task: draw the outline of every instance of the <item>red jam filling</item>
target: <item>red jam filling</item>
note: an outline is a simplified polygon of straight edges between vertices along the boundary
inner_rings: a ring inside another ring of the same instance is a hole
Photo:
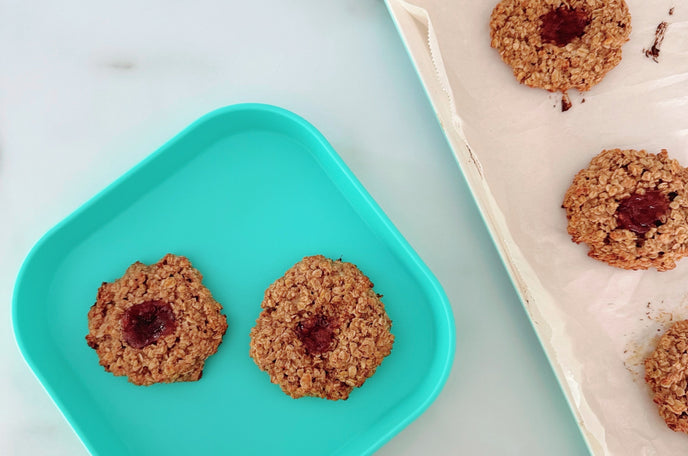
[[[296,331],[297,337],[304,345],[308,354],[320,354],[329,351],[333,348],[334,332],[335,325],[324,316],[317,315],[304,320],[297,324]]]
[[[126,310],[121,320],[124,339],[127,344],[136,349],[140,349],[154,343],[161,337],[171,334],[176,328],[175,316],[170,304],[160,301],[148,301],[143,303],[132,306]]]
[[[540,31],[542,41],[555,44],[561,47],[569,43],[574,39],[583,35],[587,26],[590,22],[590,18],[586,12],[580,9],[571,9],[565,6],[561,6],[541,16],[542,25]]]
[[[659,226],[663,224],[669,211],[669,199],[661,192],[657,190],[650,190],[642,194],[635,193],[621,201],[616,211],[617,223],[620,228],[629,230],[639,234],[643,234],[649,231],[653,227]]]

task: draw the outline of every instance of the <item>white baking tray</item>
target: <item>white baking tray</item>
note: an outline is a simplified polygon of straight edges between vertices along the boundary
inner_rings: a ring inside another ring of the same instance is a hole
[[[676,269],[666,272],[620,270],[589,258],[586,246],[572,243],[566,231],[567,220],[561,204],[574,175],[604,148],[632,148],[658,152],[663,148],[686,167],[688,161],[688,5],[662,0],[651,2],[627,0],[632,17],[632,34],[623,49],[623,61],[587,93],[569,92],[573,107],[565,113],[561,109],[561,95],[519,85],[496,51],[490,47],[489,16],[497,1],[385,0],[485,220],[593,455],[666,454],[688,454],[688,436],[669,430],[659,416],[643,377],[643,359],[652,351],[659,335],[674,321],[688,317],[688,258],[681,261]],[[657,62],[643,54],[653,43],[658,23],[669,23]]]

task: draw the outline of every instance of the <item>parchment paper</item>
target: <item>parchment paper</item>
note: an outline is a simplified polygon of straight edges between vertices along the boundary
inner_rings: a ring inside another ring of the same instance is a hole
[[[489,16],[497,1],[387,0],[389,8],[414,61],[457,158],[514,281],[594,455],[649,455],[688,454],[688,436],[669,430],[659,416],[643,377],[642,360],[653,350],[659,335],[674,321],[688,317],[688,257],[669,272],[619,270],[587,257],[587,246],[572,243],[566,231],[566,216],[561,204],[574,175],[604,148],[632,148],[658,152],[664,148],[684,166],[688,165],[688,6],[686,2],[627,0],[632,16],[632,34],[623,49],[623,61],[587,93],[569,92],[573,105],[568,112],[561,111],[561,95],[519,85],[496,51],[490,47]],[[653,44],[657,25],[664,21],[669,24],[657,63],[642,52]]]

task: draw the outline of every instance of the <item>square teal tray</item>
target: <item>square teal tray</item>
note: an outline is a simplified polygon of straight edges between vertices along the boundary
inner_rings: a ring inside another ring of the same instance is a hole
[[[315,127],[290,112],[269,105],[246,104],[219,109],[202,117],[48,232],[29,253],[18,276],[13,297],[13,323],[16,340],[28,364],[91,453],[99,455],[202,454],[354,455],[370,454],[422,413],[434,399],[446,381],[454,355],[455,331],[450,306],[439,283]],[[346,401],[335,402],[314,398],[290,399],[249,358],[249,332],[259,313],[264,289],[303,256],[321,254],[357,264],[373,281],[393,322],[394,348],[374,375]],[[204,282],[227,313],[229,328],[217,353],[208,360],[201,381],[140,387],[105,372],[83,338],[88,331],[86,315],[102,282],[117,279],[134,260],[152,264],[168,252],[187,256],[204,276]]]

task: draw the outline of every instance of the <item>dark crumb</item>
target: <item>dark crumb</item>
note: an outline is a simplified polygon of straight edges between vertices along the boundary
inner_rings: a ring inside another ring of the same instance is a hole
[[[668,14],[671,16],[672,15],[673,15],[675,8],[676,7],[671,7],[669,10]]]
[[[571,100],[570,99],[567,93],[563,93],[562,95],[561,104],[561,108],[562,112],[565,112],[569,110],[572,106]]]
[[[585,103],[586,99],[584,98],[581,99],[581,104],[584,103]]]
[[[660,48],[665,36],[666,31],[668,26],[668,22],[662,22],[658,24],[655,33],[655,38],[652,46],[648,49],[643,50],[644,55],[649,58],[658,63],[658,59],[660,52]]]

